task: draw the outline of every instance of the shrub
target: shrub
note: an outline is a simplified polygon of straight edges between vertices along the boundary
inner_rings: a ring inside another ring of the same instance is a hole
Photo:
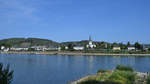
[[[105,81],[107,81],[112,82],[110,81],[122,84],[134,84],[135,78],[136,78],[136,74],[132,73],[134,72],[128,71],[117,71],[113,72],[111,76]]]
[[[80,83],[76,83],[79,84],[99,84],[99,82],[95,80],[89,80],[87,81],[82,82]]]
[[[121,84],[116,82],[110,81],[105,81],[101,82],[103,81],[90,80],[88,81],[86,81],[79,83],[76,84]]]
[[[9,70],[9,66],[8,64],[6,68],[3,68],[3,64],[1,62],[0,64],[0,84],[10,84],[12,80],[13,76],[13,71],[11,71]]]
[[[103,73],[108,72],[108,70],[99,69],[97,73]]]
[[[125,71],[129,71],[133,72],[134,71],[132,67],[128,66],[118,65],[116,68],[116,70]]]
[[[150,84],[150,75],[147,77],[146,84]]]

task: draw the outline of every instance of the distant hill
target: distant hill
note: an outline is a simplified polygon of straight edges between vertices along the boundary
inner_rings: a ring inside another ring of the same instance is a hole
[[[51,40],[46,39],[32,38],[9,38],[11,39],[6,39],[0,40],[0,44],[3,45],[1,44],[8,45],[18,47],[24,47],[37,46],[57,46],[60,44],[56,42]]]

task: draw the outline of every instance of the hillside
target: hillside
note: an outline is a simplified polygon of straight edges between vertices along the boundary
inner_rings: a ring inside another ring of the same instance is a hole
[[[18,47],[24,47],[37,46],[57,46],[60,44],[51,40],[46,39],[32,38],[9,38],[11,39],[6,39],[0,40],[0,44],[3,45],[13,46]]]

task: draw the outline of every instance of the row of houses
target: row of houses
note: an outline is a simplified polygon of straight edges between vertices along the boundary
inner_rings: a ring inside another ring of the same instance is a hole
[[[5,46],[1,46],[1,50],[4,51],[27,51],[31,49],[37,51],[43,51],[54,50],[58,50],[58,51],[62,48],[55,46],[39,46],[25,47],[16,47],[6,48]]]
[[[131,51],[135,51],[139,49],[137,49],[133,46],[130,46],[126,48],[128,49],[126,50]],[[115,46],[114,45],[113,50],[117,50],[120,51],[121,49],[121,47],[119,46]],[[149,49],[149,47],[143,47],[142,51],[143,50],[148,51]]]

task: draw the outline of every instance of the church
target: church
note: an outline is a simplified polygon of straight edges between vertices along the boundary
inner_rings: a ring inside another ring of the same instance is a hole
[[[88,48],[95,48],[96,46],[97,45],[93,44],[91,36],[89,36],[89,43],[85,46]]]

